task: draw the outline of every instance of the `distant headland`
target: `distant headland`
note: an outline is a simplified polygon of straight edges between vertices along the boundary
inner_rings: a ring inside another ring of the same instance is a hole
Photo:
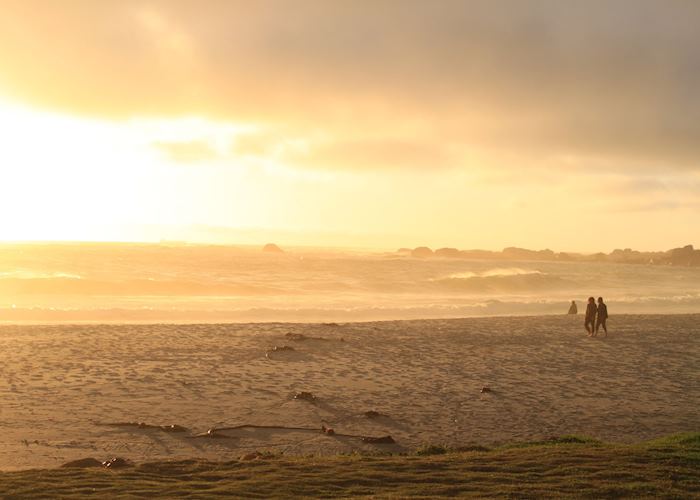
[[[616,249],[607,254],[602,252],[590,254],[563,252],[555,252],[549,249],[539,250],[532,250],[515,247],[508,247],[499,252],[484,250],[462,250],[447,247],[434,250],[424,246],[413,248],[399,248],[396,253],[417,258],[440,258],[502,260],[572,261],[591,262],[605,262],[635,264],[670,265],[679,266],[700,266],[700,249],[694,249],[693,245],[687,245],[682,247],[674,248],[666,251],[650,252],[637,251],[629,248],[621,249]]]

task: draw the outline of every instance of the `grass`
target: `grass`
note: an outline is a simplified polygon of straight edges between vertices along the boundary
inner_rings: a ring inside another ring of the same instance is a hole
[[[685,433],[635,445],[608,444],[576,436],[568,436],[541,442],[516,444],[490,449],[477,448],[469,451],[456,451],[440,446],[427,446],[407,455],[354,455],[331,457],[306,457],[266,456],[255,461],[209,462],[191,460],[160,463],[144,463],[131,468],[112,471],[103,469],[59,469],[0,473],[0,498],[76,498],[90,495],[96,498],[177,497],[200,498],[231,496],[252,498],[373,496],[378,497],[425,497],[462,495],[479,497],[536,498],[548,497],[603,498],[700,498],[700,433]]]

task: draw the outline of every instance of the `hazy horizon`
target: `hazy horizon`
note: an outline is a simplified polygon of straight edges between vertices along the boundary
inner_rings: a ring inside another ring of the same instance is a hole
[[[656,248],[632,248],[628,246],[623,246],[615,248],[601,248],[591,251],[583,251],[567,248],[563,249],[547,247],[539,248],[529,248],[515,244],[497,248],[476,247],[470,248],[464,248],[451,245],[434,245],[424,242],[412,245],[401,244],[390,247],[379,247],[368,244],[349,245],[341,246],[319,243],[315,244],[303,243],[309,239],[299,235],[300,240],[272,238],[264,239],[247,238],[226,240],[189,240],[174,238],[166,238],[147,240],[0,240],[0,246],[7,245],[104,245],[143,245],[166,246],[214,246],[236,248],[261,249],[268,244],[273,244],[279,247],[284,251],[297,249],[320,250],[343,252],[350,252],[391,253],[403,249],[412,250],[419,247],[426,247],[434,251],[441,249],[454,249],[466,251],[482,251],[498,253],[508,248],[516,248],[535,251],[550,250],[556,253],[574,254],[589,256],[601,253],[608,254],[615,250],[627,249],[643,253],[666,252],[675,248],[679,248],[689,245],[698,248],[692,241],[676,242],[661,244]],[[233,231],[237,231],[232,228],[224,228]]]

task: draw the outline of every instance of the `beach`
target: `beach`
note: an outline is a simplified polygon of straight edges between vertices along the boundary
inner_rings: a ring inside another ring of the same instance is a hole
[[[583,329],[583,317],[562,315],[320,324],[264,323],[233,324],[51,325],[0,325],[0,426],[0,470],[56,467],[71,460],[92,457],[102,460],[117,456],[137,462],[181,459],[234,460],[252,451],[270,451],[287,455],[327,455],[357,451],[409,451],[430,443],[457,448],[476,444],[489,445],[575,434],[627,444],[683,431],[697,431],[700,424],[700,315],[613,315],[608,322],[608,338],[588,338]],[[271,427],[222,430],[206,438],[207,430],[248,424]],[[390,436],[395,443],[366,443],[360,438]],[[311,392],[316,400],[293,398],[299,392]],[[171,432],[159,426],[183,426],[183,432]],[[321,433],[321,425],[333,428],[336,434]]]

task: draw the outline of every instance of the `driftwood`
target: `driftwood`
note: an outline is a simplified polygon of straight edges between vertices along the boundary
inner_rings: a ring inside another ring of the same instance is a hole
[[[115,457],[108,460],[101,462],[93,458],[87,458],[70,461],[61,465],[61,468],[91,468],[100,467],[114,469],[129,467],[133,466],[132,462],[126,459],[118,457]]]
[[[333,429],[322,425],[321,428],[284,426],[270,425],[242,424],[236,426],[213,428],[203,434],[192,436],[193,438],[204,437],[212,437],[211,434],[216,434],[222,431],[230,431],[248,428],[257,429],[269,429],[286,430],[318,433],[319,431],[324,434],[342,437],[356,438],[361,440],[362,442],[384,444],[396,442],[390,435],[378,437],[352,434],[338,433]],[[220,434],[216,437],[222,437]]]
[[[255,429],[271,429],[321,433],[334,436],[360,439],[362,442],[378,444],[391,444],[396,442],[390,435],[377,437],[352,434],[339,433],[323,424],[320,428],[316,427],[301,427],[270,425],[243,424],[235,426],[212,428],[203,433],[197,434],[191,434],[185,437],[193,439],[199,438],[220,439],[235,439],[235,437],[222,434],[223,431],[230,431],[248,428]],[[152,425],[141,422],[117,422],[115,423],[103,423],[98,425],[117,427],[134,427],[140,429],[151,429],[169,432],[189,432],[185,427],[174,425]],[[109,465],[104,465],[108,463],[103,461],[102,466],[112,468],[125,466],[119,462]]]
[[[126,459],[116,457],[101,463],[103,467],[113,469],[129,467],[133,466],[132,462]]]
[[[184,433],[190,430],[185,427],[174,424],[168,425],[151,425],[144,422],[116,422],[114,423],[108,423],[98,424],[101,425],[115,427],[134,427],[144,429],[156,429],[161,430],[166,432],[179,433]]]

